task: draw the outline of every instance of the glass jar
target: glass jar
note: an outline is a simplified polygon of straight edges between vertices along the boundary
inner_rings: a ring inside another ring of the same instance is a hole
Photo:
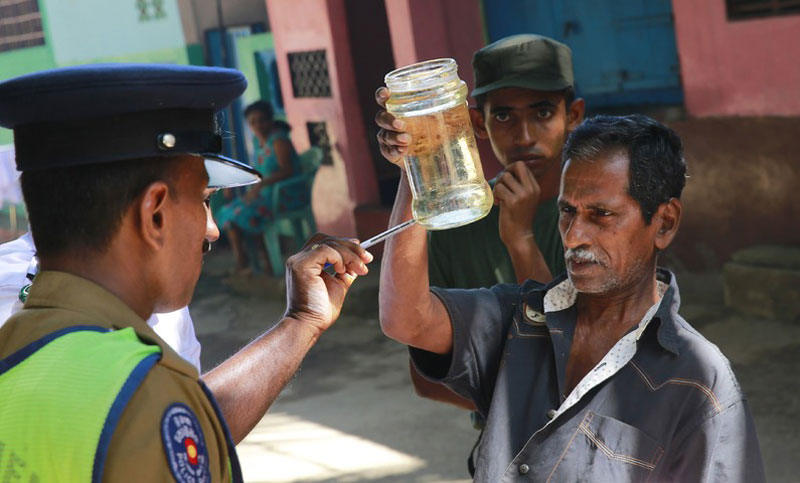
[[[434,59],[400,68],[385,75],[385,83],[391,93],[386,103],[386,111],[403,120],[412,139],[404,158],[404,162],[413,196],[412,211],[416,222],[430,230],[446,229],[471,223],[487,215],[493,203],[492,192],[484,177],[476,145],[466,100],[467,86],[458,76],[456,62],[452,59]]]

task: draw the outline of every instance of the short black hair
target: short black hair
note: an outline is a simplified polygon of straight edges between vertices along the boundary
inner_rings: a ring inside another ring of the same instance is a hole
[[[123,216],[134,200],[142,194],[148,186],[157,181],[164,181],[171,185],[172,164],[170,157],[156,157],[152,158],[38,170],[23,171],[19,179],[38,256],[51,256],[74,252],[83,253],[88,250],[99,251],[106,249],[119,228]]]
[[[245,119],[250,114],[257,111],[261,112],[270,120],[274,118],[274,110],[270,102],[262,100],[254,102],[250,104],[245,108],[244,115]]]
[[[569,110],[570,107],[576,98],[574,87],[570,86],[561,91],[561,93],[565,101],[565,109]],[[476,108],[482,111],[485,104],[488,92],[474,97],[476,104]]]
[[[577,161],[591,160],[615,150],[625,150],[629,159],[629,181],[628,192],[639,204],[646,223],[650,223],[653,215],[659,206],[673,198],[679,199],[686,182],[687,167],[683,154],[682,142],[677,134],[670,128],[644,115],[637,114],[625,116],[599,115],[585,120],[568,138],[562,151],[562,165],[569,160]]]

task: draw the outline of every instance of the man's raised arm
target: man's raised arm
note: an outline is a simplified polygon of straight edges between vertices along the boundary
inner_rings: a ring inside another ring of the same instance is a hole
[[[449,316],[441,300],[429,291],[426,229],[419,226],[414,226],[389,238],[386,242],[381,269],[379,299],[381,328],[386,335],[402,343],[435,353],[446,354],[452,350],[453,333]],[[382,153],[387,159],[400,167],[402,172],[395,203],[390,220],[390,227],[412,218],[411,207],[412,196],[402,161],[410,140],[410,135],[404,131],[404,124],[383,109],[376,117],[377,124],[382,128],[378,134],[378,139]],[[389,93],[384,87],[376,91],[376,101],[383,108]]]

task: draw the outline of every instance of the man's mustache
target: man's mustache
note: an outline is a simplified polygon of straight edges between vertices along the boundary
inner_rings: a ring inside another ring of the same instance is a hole
[[[591,263],[596,263],[605,266],[604,262],[596,254],[589,250],[584,248],[579,247],[574,249],[567,249],[565,253],[565,260],[568,262]]]
[[[202,249],[202,253],[205,254],[209,253],[211,249],[211,244],[208,240],[204,240],[203,243]]]

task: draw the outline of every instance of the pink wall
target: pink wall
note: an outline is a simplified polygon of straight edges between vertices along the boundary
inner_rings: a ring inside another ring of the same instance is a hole
[[[359,110],[352,59],[348,42],[344,0],[267,0],[267,7],[274,39],[279,73],[288,121],[293,127],[291,138],[300,152],[309,146],[306,122],[326,122],[333,149],[334,165],[321,167],[316,177],[312,195],[313,209],[319,230],[342,236],[352,236],[356,234],[354,210],[357,205],[377,203],[379,197],[362,118]],[[332,94],[332,98],[293,98],[287,54],[292,52],[326,49]]]
[[[677,43],[680,59],[686,106],[692,116],[767,115],[800,116],[800,15],[776,16],[753,20],[727,21],[724,0],[673,0]]]
[[[683,266],[691,270],[718,270],[736,251],[755,245],[800,245],[800,206],[796,190],[800,183],[800,167],[793,149],[800,131],[800,117],[771,117],[736,117],[691,119],[668,123],[681,136],[690,175],[681,199],[684,207],[680,230],[670,252],[678,258]]]
[[[483,21],[479,0],[385,0],[395,61],[398,67],[416,62],[435,58],[446,57],[454,58],[458,64],[460,77],[466,81],[471,92],[473,85],[474,76],[471,64],[473,53],[484,46],[483,31]],[[484,171],[487,177],[492,177],[502,168],[492,152],[488,141],[477,140]]]

